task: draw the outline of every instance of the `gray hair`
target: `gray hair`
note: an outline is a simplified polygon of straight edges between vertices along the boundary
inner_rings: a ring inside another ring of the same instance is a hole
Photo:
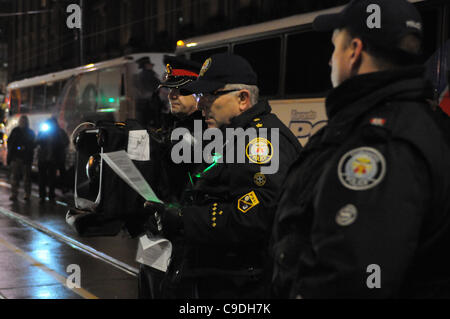
[[[257,104],[259,99],[259,89],[258,87],[254,85],[238,84],[226,84],[224,88],[224,90],[232,90],[237,89],[242,90],[244,89],[249,91],[250,93],[250,101],[252,106]]]

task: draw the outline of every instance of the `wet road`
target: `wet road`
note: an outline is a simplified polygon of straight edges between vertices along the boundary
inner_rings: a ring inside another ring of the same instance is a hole
[[[137,298],[137,282],[136,273],[139,266],[135,261],[137,240],[128,238],[124,233],[114,237],[81,238],[65,222],[66,207],[74,200],[70,196],[64,197],[61,193],[57,193],[57,203],[49,203],[39,204],[36,185],[33,185],[33,195],[30,202],[23,201],[23,193],[19,193],[19,199],[15,202],[9,201],[10,189],[5,171],[0,171],[0,298],[13,299],[92,299],[112,299],[116,298],[123,299]]]

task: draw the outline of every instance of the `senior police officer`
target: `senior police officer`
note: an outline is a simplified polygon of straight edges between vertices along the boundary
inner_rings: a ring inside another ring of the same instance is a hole
[[[267,247],[280,188],[290,164],[298,157],[301,147],[298,141],[286,126],[273,114],[268,102],[258,102],[257,76],[247,61],[240,56],[227,54],[217,54],[206,60],[197,80],[185,86],[183,90],[200,94],[198,101],[208,126],[223,133],[228,129],[240,129],[235,138],[239,139],[244,133],[244,129],[252,128],[259,133],[264,129],[279,132],[279,142],[271,139],[274,135],[249,140],[241,147],[247,149],[245,163],[229,161],[229,157],[224,154],[214,154],[215,160],[196,175],[197,179],[193,191],[193,201],[180,208],[158,206],[147,202],[148,207],[162,214],[163,234],[171,240],[175,237],[182,238],[184,245],[183,251],[173,256],[164,283],[164,297],[219,298],[237,298],[264,297],[267,292],[267,284],[270,279],[270,274],[267,270]],[[262,168],[268,166],[275,156],[279,159],[278,171],[273,174],[262,174]],[[232,155],[245,151],[237,147]]]
[[[159,88],[169,88],[168,97],[171,108],[171,113],[175,119],[173,127],[169,131],[150,129],[149,131],[152,142],[152,155],[154,167],[158,196],[164,201],[180,203],[184,201],[182,197],[190,186],[190,175],[195,172],[195,168],[199,164],[192,161],[188,163],[174,163],[170,155],[175,142],[171,140],[171,133],[178,128],[184,128],[188,130],[192,138],[184,142],[192,144],[196,141],[193,137],[195,127],[203,132],[205,126],[201,112],[197,108],[197,102],[193,95],[180,92],[180,88],[197,79],[201,64],[178,57],[165,56],[163,61],[167,64],[166,74]],[[140,267],[139,280],[139,298],[144,299],[151,298],[161,298],[159,286],[164,273],[143,264]],[[131,218],[127,224],[127,228],[132,228],[135,234],[145,232],[145,225],[141,218]],[[174,241],[173,246],[174,251],[179,250],[178,244]],[[193,144],[188,146],[193,148]]]
[[[275,265],[273,287],[277,297],[320,298],[336,297],[345,298],[450,297],[450,261],[448,254],[450,247],[450,203],[448,196],[450,189],[450,154],[448,142],[443,137],[443,128],[438,125],[427,99],[432,96],[430,88],[423,78],[424,68],[414,65],[420,50],[422,31],[422,22],[419,14],[413,5],[404,0],[359,0],[351,2],[341,13],[316,17],[313,26],[320,31],[334,30],[332,41],[335,48],[330,61],[332,82],[335,88],[325,100],[330,123],[310,140],[300,158],[293,166],[277,211],[274,246]]]
[[[201,135],[206,127],[201,112],[197,107],[197,102],[193,95],[180,91],[184,86],[197,79],[202,64],[196,62],[187,60],[179,57],[165,56],[165,62],[167,65],[166,75],[160,87],[169,89],[168,96],[171,109],[171,113],[175,118],[173,127],[169,131],[153,130],[150,131],[152,139],[157,142],[160,159],[161,182],[159,187],[160,193],[160,197],[163,201],[178,202],[183,202],[182,196],[186,187],[190,182],[190,175],[194,173],[196,166],[200,163],[196,163],[192,160],[187,163],[173,163],[171,156],[172,147],[178,142],[171,139],[172,132],[178,128],[185,128],[190,133],[184,137],[184,143],[189,143],[192,150],[196,141],[194,135],[194,129],[197,128]]]

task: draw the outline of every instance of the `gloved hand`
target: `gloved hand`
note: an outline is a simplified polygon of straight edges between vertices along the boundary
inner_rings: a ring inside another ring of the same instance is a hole
[[[151,214],[147,221],[146,226],[150,233],[154,235],[162,235],[167,238],[170,239],[177,234],[178,234],[182,227],[182,211],[180,207],[176,205],[172,204],[164,204],[153,202],[148,201],[144,203],[144,208],[151,210]]]

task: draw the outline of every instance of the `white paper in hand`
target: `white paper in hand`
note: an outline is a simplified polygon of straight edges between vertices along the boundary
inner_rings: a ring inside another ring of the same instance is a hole
[[[166,272],[169,264],[172,251],[172,245],[170,241],[161,237],[157,237],[149,238],[146,234],[139,239],[138,249],[136,257],[136,261],[140,263],[164,272]]]
[[[131,160],[126,152],[123,150],[118,152],[106,153],[102,153],[101,156],[104,161],[111,167],[115,173],[147,201],[151,201],[159,203],[163,203],[156,195],[150,186],[146,181],[140,172]]]
[[[147,130],[135,130],[133,131],[129,131],[128,145],[127,152],[130,159],[138,161],[150,161],[150,139]]]

